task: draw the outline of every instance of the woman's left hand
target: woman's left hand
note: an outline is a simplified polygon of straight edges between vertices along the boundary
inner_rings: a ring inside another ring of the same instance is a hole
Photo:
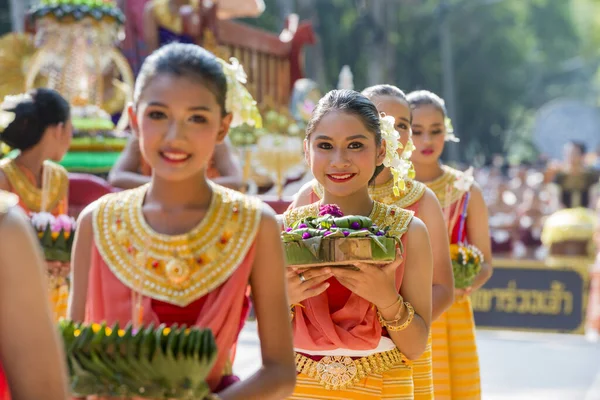
[[[402,264],[403,260],[401,252],[397,250],[395,261],[382,266],[364,263],[355,263],[354,265],[358,270],[343,268],[331,268],[333,274],[341,284],[356,294],[373,304],[380,309],[388,307],[398,300],[398,292],[396,288],[396,270]]]
[[[455,288],[454,290],[455,298],[458,299],[463,298],[470,295],[472,292],[472,287],[468,287],[463,289]]]

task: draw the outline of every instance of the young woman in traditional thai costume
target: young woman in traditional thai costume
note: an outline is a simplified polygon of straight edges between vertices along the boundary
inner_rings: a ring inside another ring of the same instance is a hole
[[[473,181],[471,175],[451,168],[441,164],[440,159],[446,139],[455,137],[447,126],[447,116],[443,100],[433,93],[425,91],[417,91],[409,94],[408,99],[412,109],[412,119],[413,140],[416,148],[411,157],[416,173],[416,179],[424,183],[436,194],[444,212],[450,243],[466,242],[479,248],[483,254],[485,262],[472,287],[465,290],[455,289],[455,300],[452,306],[432,324],[434,385],[436,399],[464,400],[481,398],[479,366],[475,336],[475,327],[469,294],[473,290],[480,288],[492,275],[490,236],[488,222],[488,214],[481,190]]]
[[[320,205],[337,204],[345,215],[367,215],[380,227],[389,226],[402,242],[404,251],[398,254],[396,261],[382,267],[359,263],[356,270],[341,268],[323,268],[304,270],[288,270],[288,286],[292,309],[298,380],[293,399],[413,399],[412,371],[408,359],[416,359],[425,351],[431,315],[432,255],[426,228],[413,212],[374,201],[369,195],[368,186],[380,170],[384,161],[388,165],[400,160],[394,145],[398,140],[392,116],[382,120],[374,104],[361,94],[351,91],[332,91],[320,100],[308,125],[305,151],[312,173],[324,189],[322,201],[290,210],[284,214],[284,224],[289,226],[301,218],[318,214]]]
[[[111,185],[118,188],[129,189],[137,187],[150,182],[150,178],[152,173],[150,166],[143,158],[139,146],[139,139],[133,136],[125,148],[109,174],[108,180]],[[243,175],[241,166],[238,159],[234,156],[231,144],[227,140],[224,143],[218,144],[207,168],[206,173],[207,178],[220,185],[236,190],[240,189],[243,185]]]
[[[0,270],[0,399],[7,400],[45,399],[50,400],[63,400],[67,399],[66,376],[63,351],[50,314],[48,301],[45,295],[45,267],[37,239],[32,232],[29,222],[16,205],[19,200],[16,195],[0,190]]]
[[[218,59],[200,47],[188,44],[171,44],[160,49],[146,59],[136,82],[133,107],[129,110],[133,130],[139,138],[142,154],[153,169],[151,182],[139,188],[105,196],[87,208],[81,215],[74,247],[73,285],[70,301],[70,318],[75,321],[119,323],[123,326],[131,322],[136,326],[160,323],[207,327],[213,331],[219,351],[217,361],[208,379],[211,389],[223,399],[278,399],[290,394],[294,384],[293,353],[284,275],[285,268],[278,224],[272,211],[258,200],[212,183],[205,178],[205,170],[215,146],[225,138],[234,113],[245,105],[229,101],[240,96],[230,91],[246,90],[235,78],[239,72],[224,68]],[[243,309],[248,281],[252,288],[260,332],[263,365],[259,372],[244,382],[232,384],[230,349],[236,341],[246,316]]]
[[[396,195],[393,190],[394,184],[393,175],[389,168],[385,168],[376,178],[374,184],[369,187],[369,193],[374,200],[387,204],[392,204],[404,209],[412,211],[425,223],[429,232],[433,254],[433,263],[434,267],[432,293],[432,321],[436,319],[453,303],[453,280],[448,238],[441,208],[434,193],[422,183],[411,179],[405,181],[405,188]],[[380,112],[394,117],[396,124],[396,130],[400,135],[400,145],[399,150],[401,158],[409,159],[413,147],[411,137],[411,112],[405,94],[395,86],[387,85],[378,85],[365,89],[362,93],[372,101]],[[431,338],[429,338],[427,349],[423,355],[413,363],[413,370],[414,392],[415,399],[433,399],[433,382],[431,352]],[[293,203],[294,208],[312,203],[323,197],[323,187],[314,179],[303,187]]]
[[[0,141],[12,148],[20,151],[17,158],[0,160],[0,189],[15,193],[19,198],[19,205],[28,213],[49,212],[55,216],[68,213],[68,190],[69,182],[66,170],[56,163],[62,159],[68,150],[72,135],[72,126],[70,120],[70,107],[66,100],[56,91],[40,88],[23,95],[6,97],[0,108],[3,118],[7,118],[4,130],[0,134]],[[49,262],[48,267],[50,273],[49,294],[56,321],[66,315],[68,295],[68,284],[66,280],[69,268],[69,263]]]

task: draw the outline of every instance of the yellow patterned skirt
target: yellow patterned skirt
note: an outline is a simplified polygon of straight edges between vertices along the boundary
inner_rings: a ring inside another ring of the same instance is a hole
[[[432,337],[433,371],[435,400],[473,400],[481,398],[480,377],[479,363],[475,335],[475,326],[470,297],[466,297],[455,301],[451,307],[437,320],[433,322],[431,331]]]
[[[328,390],[321,385],[318,380],[301,373],[297,377],[297,383],[293,394],[288,400],[377,400],[381,399],[410,400],[414,399],[413,392],[412,369],[409,365],[403,363],[395,366],[381,374],[371,374],[361,380],[350,388],[342,390]]]
[[[415,400],[430,400],[434,399],[433,373],[432,362],[432,337],[430,333],[425,351],[421,357],[412,363],[413,373],[414,395]]]
[[[69,288],[68,280],[65,277],[51,276],[48,277],[48,291],[49,301],[54,322],[58,322],[62,318],[66,318],[68,304]]]

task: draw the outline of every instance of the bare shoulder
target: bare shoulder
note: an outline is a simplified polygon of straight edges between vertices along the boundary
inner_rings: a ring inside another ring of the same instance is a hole
[[[296,195],[294,199],[294,204],[293,202],[294,207],[299,207],[311,204],[312,195],[314,192],[314,186],[319,183],[314,179],[313,179],[302,186]]]
[[[413,217],[408,227],[407,235],[408,233],[408,239],[414,243],[415,239],[419,242],[425,239],[429,241],[428,231],[425,224],[421,219],[417,217]]]
[[[427,187],[421,199],[421,203],[419,207],[421,211],[424,211],[436,209],[441,209],[441,206],[437,197],[433,191]]]

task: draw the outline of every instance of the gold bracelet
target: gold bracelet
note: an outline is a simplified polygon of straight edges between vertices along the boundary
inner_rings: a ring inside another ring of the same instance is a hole
[[[295,315],[295,307],[298,306],[304,308],[306,307],[301,304],[298,303],[290,305],[290,312],[289,317],[290,315],[290,321],[292,321],[294,319]]]
[[[382,311],[386,310],[399,303],[403,303],[403,297],[399,294],[398,293],[398,297],[396,301],[389,306],[380,309],[378,310]]]
[[[414,317],[415,312],[413,306],[408,302],[404,302],[404,307],[405,305],[408,311],[408,315],[407,320],[403,323],[399,325],[394,325],[400,320],[387,321],[383,319],[383,317],[379,311],[377,313],[380,324],[390,332],[398,332],[403,330],[407,328],[412,321]]]

